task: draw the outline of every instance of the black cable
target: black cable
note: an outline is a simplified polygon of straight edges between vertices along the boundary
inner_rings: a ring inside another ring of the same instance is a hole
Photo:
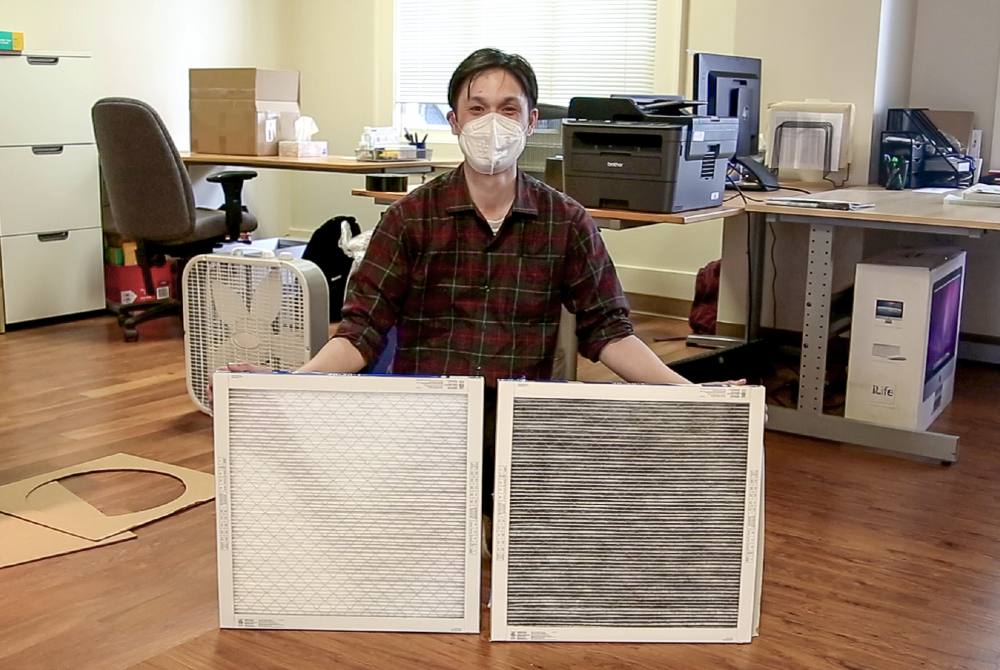
[[[752,266],[751,243],[751,219],[749,211],[745,211],[746,223],[746,248],[747,270],[747,277],[746,281],[747,291],[746,295],[747,305],[746,313],[750,314],[753,300],[752,279],[753,275]],[[747,342],[749,340],[749,328],[750,324],[749,319],[745,325]]]
[[[772,301],[772,328],[777,329],[776,312],[776,292],[777,272],[775,255],[776,237],[776,233],[774,228],[773,221],[768,221],[768,225],[771,235],[770,259],[772,268],[771,295]]]
[[[748,198],[739,185],[732,177],[732,176],[727,173],[726,178],[733,186],[736,191],[738,196],[742,198],[745,205],[748,200]]]

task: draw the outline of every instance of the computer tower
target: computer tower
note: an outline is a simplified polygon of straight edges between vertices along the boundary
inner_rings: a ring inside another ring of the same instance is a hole
[[[966,256],[964,251],[953,248],[897,250],[881,254],[857,265],[856,272],[845,417],[851,419],[911,430],[925,430],[950,402],[953,394]]]

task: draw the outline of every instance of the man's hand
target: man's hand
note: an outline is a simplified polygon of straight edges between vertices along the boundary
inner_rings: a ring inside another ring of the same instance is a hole
[[[219,372],[226,371],[231,372],[254,373],[269,373],[273,370],[265,366],[244,362],[239,362],[235,363],[230,363],[215,370],[215,372]],[[211,378],[206,392],[208,405],[212,405],[214,400],[213,393],[213,381]]]
[[[218,371],[240,372],[257,373],[267,373],[272,372],[271,368],[266,366],[243,362],[239,362],[237,363],[231,363],[217,370]]]

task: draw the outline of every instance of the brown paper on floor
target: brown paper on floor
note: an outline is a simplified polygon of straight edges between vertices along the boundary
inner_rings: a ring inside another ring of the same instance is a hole
[[[102,540],[214,498],[215,488],[213,475],[174,465],[123,453],[119,453],[32,477],[0,487],[0,512],[90,540]],[[110,516],[86,503],[62,486],[44,486],[51,482],[71,476],[104,471],[139,471],[163,474],[178,479],[185,487],[185,491],[172,501],[147,510]]]
[[[128,531],[114,535],[103,540],[95,541],[85,539],[11,516],[0,513],[0,538],[4,538],[0,545],[0,568],[2,568],[115,543],[136,538],[135,534]],[[80,500],[80,504],[87,505],[86,501]]]

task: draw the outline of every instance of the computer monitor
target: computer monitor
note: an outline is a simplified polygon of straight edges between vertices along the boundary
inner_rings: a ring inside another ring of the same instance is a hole
[[[927,400],[940,387],[944,377],[951,371],[948,367],[955,356],[959,334],[959,320],[961,305],[963,281],[963,268],[959,267],[936,282],[933,287],[929,318],[926,362],[925,367],[923,399]]]
[[[735,156],[740,157],[753,156],[759,153],[760,99],[761,59],[714,54],[698,53],[694,55],[694,99],[708,103],[703,113],[713,116],[739,118],[739,133]]]

